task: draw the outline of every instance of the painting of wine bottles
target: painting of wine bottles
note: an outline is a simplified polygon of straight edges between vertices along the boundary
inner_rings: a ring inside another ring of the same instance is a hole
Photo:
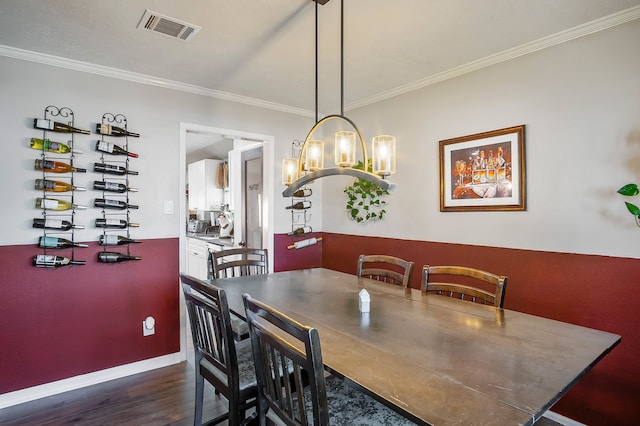
[[[440,211],[505,210],[525,210],[525,165],[524,161],[525,143],[525,125],[512,127],[440,141]]]

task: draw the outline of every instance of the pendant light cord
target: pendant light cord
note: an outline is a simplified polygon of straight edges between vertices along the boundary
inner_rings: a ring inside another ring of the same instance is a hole
[[[317,124],[319,120],[318,109],[318,4],[319,3],[315,2],[315,121]]]
[[[340,19],[341,31],[340,52],[341,74],[340,78],[341,82],[341,87],[340,114],[344,117],[344,52],[343,54],[344,48],[344,2],[345,1],[341,0],[341,12]]]

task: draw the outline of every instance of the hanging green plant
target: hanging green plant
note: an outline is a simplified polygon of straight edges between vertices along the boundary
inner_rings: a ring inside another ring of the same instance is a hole
[[[630,183],[620,188],[617,192],[622,195],[629,197],[639,195],[640,191],[636,183]],[[635,217],[637,226],[640,226],[640,208],[634,204],[625,201],[625,204],[629,212]]]
[[[356,177],[352,185],[345,187],[344,192],[348,198],[346,206],[349,218],[359,223],[369,221],[374,221],[381,220],[387,211],[383,208],[387,203],[382,197],[389,194],[389,191],[381,188],[375,184]],[[361,160],[352,168],[363,170],[364,166]],[[367,171],[371,171],[371,160],[369,159]]]

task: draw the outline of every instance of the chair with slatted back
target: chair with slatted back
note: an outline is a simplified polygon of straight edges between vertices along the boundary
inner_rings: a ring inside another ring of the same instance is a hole
[[[268,253],[267,249],[248,248],[234,248],[216,252],[214,251],[210,252],[210,262],[214,278],[226,278],[230,277],[251,275],[264,274],[268,273]]]
[[[207,424],[217,424],[228,419],[228,425],[239,425],[246,418],[246,410],[256,405],[257,387],[251,345],[248,339],[238,343],[234,341],[231,329],[230,314],[224,290],[206,284],[200,280],[185,274],[180,274],[194,345],[196,384],[196,394],[194,420],[194,426],[202,425],[204,380],[208,381],[215,389],[216,393],[222,394],[228,401],[228,411]]]
[[[268,273],[268,249],[242,248],[234,248],[216,252],[212,250],[209,254],[209,261],[214,279],[240,276],[264,274]],[[248,327],[245,321],[232,314],[232,328],[235,340],[242,340],[248,338]]]
[[[411,279],[414,266],[414,262],[405,260],[394,256],[386,255],[360,255],[357,268],[357,276],[370,278],[389,283],[400,285],[405,288],[409,286]]]
[[[424,265],[422,272],[422,291],[431,292],[483,304],[492,305],[499,308],[503,307],[507,281],[507,277],[498,275],[493,273],[473,268],[460,266],[434,266]],[[447,280],[443,283],[441,279]]]
[[[415,424],[336,376],[325,378],[319,335],[316,329],[303,325],[271,307],[245,294],[243,297],[247,320],[249,325],[258,385],[258,417],[260,425],[272,424],[283,425],[351,425],[355,424],[404,426]],[[290,371],[290,380],[281,380],[281,372],[286,369]]]

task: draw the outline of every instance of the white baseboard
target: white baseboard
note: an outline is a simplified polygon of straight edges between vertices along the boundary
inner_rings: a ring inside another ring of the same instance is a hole
[[[172,365],[185,360],[185,353],[177,352],[172,354],[128,364],[104,370],[73,377],[0,395],[0,409],[49,396],[76,389],[143,372]]]
[[[542,416],[559,423],[565,426],[587,426],[583,424],[567,417],[561,415],[550,410],[547,410]]]

